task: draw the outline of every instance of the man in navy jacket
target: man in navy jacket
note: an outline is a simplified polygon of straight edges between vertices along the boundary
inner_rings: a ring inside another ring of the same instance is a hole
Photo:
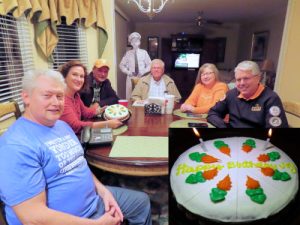
[[[287,119],[279,96],[269,88],[264,86],[260,83],[261,73],[257,63],[250,61],[244,61],[239,63],[235,70],[236,88],[233,89],[227,92],[225,99],[218,102],[215,106],[211,108],[208,114],[208,122],[219,128],[231,127],[234,128],[253,128],[258,127],[267,128],[271,127],[278,128],[288,127]],[[224,122],[224,117],[229,113],[229,122],[228,124]]]

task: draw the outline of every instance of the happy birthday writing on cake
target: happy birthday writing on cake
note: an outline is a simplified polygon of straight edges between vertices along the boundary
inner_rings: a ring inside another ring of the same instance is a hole
[[[275,163],[259,162],[246,161],[240,162],[235,162],[231,161],[233,162],[227,162],[226,167],[228,168],[226,169],[245,168],[265,168],[269,167],[275,170],[276,169],[287,169],[292,173],[296,173],[297,169],[294,163],[290,162],[283,162],[276,164]],[[190,166],[185,163],[178,165],[176,174],[177,176],[188,173],[195,173],[199,171],[203,171],[210,170],[216,168],[219,170],[221,170],[225,168],[225,166],[220,164],[211,164],[199,165],[194,167]]]

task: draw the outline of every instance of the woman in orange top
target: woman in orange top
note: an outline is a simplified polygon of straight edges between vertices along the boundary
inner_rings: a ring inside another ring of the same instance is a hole
[[[196,84],[191,94],[185,102],[180,108],[182,112],[203,113],[208,113],[209,109],[215,105],[218,101],[224,98],[226,93],[229,89],[225,83],[219,81],[218,75],[219,71],[214,64],[206,63],[201,66],[199,70],[197,75]]]

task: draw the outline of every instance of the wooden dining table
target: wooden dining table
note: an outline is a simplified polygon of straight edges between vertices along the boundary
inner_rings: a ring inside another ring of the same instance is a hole
[[[101,146],[89,146],[86,151],[86,157],[89,164],[93,166],[101,169],[107,171],[119,174],[137,176],[162,176],[168,174],[168,158],[151,158],[145,157],[141,158],[133,157],[109,157],[112,148],[113,142],[112,145]],[[153,115],[145,114],[143,107],[135,107],[129,106],[130,111],[131,115],[130,119],[124,124],[128,126],[128,129],[120,135],[127,136],[153,136],[168,137],[168,132],[169,124],[173,121],[182,119],[180,117],[170,114],[157,115]],[[114,140],[117,138],[114,136]]]

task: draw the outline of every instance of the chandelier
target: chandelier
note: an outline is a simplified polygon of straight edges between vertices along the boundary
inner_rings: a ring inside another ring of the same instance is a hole
[[[156,15],[154,14],[160,13],[165,5],[168,1],[169,0],[128,0],[128,4],[130,1],[135,2],[141,12],[146,13],[149,18],[151,19]],[[154,3],[156,2],[160,2],[159,6],[155,7],[157,4]]]

